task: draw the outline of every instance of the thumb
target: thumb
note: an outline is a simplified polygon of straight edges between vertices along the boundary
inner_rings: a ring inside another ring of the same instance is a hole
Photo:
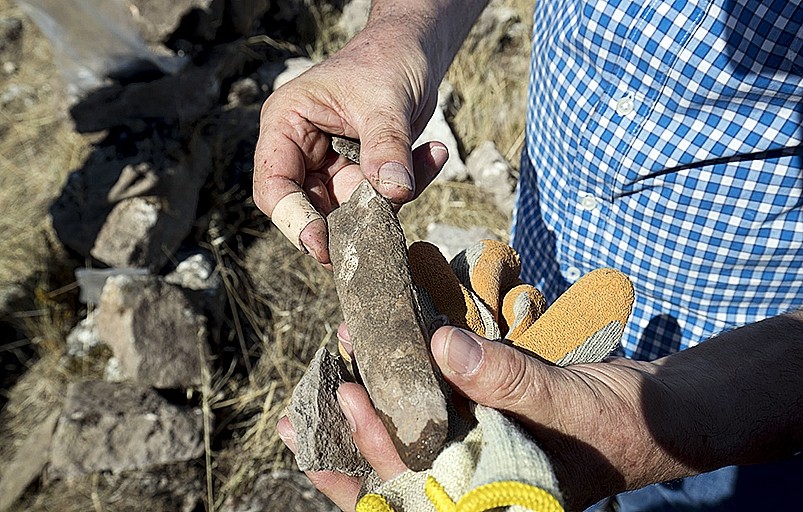
[[[361,131],[361,146],[360,163],[363,173],[369,180],[377,191],[394,203],[400,204],[413,199],[416,188],[411,148],[412,142],[411,130],[409,124],[400,119],[387,116],[377,116],[371,120],[371,124]]]
[[[452,327],[443,327],[432,336],[432,353],[446,380],[458,391],[476,403],[511,413],[531,423],[550,424],[553,420],[549,399],[550,393],[547,385],[553,372],[554,368],[508,345],[480,337],[472,332]]]

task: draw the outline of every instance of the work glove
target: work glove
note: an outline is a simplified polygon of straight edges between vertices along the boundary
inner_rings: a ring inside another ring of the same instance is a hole
[[[511,247],[496,241],[485,240],[463,251],[448,263],[436,247],[426,242],[414,242],[409,249],[410,266],[426,322],[433,329],[446,324],[470,330],[486,338],[510,344],[559,366],[604,360],[618,345],[633,304],[633,287],[625,275],[613,269],[598,269],[583,276],[547,309],[544,297],[536,288],[520,281],[520,258]],[[452,440],[436,459],[431,469],[423,472],[408,471],[384,483],[368,478],[357,506],[357,512],[433,511],[437,512],[501,510],[550,512],[563,510],[559,486],[548,458],[531,437],[511,419],[491,408],[474,404],[472,422],[451,410]]]

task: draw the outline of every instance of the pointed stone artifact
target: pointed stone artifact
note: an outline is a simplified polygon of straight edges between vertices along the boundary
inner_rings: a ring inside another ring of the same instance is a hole
[[[329,215],[330,252],[337,291],[353,346],[354,355],[363,381],[380,417],[387,428],[402,459],[410,469],[420,471],[429,468],[445,443],[448,427],[446,400],[442,381],[431,359],[428,336],[412,281],[405,237],[391,204],[374,190],[368,181],[363,181],[348,201]]]

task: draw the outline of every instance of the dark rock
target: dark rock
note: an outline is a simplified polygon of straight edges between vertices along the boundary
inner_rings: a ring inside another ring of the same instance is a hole
[[[120,368],[125,375],[141,384],[166,389],[197,387],[201,384],[201,371],[206,365],[207,321],[179,287],[166,283],[162,278],[155,276],[115,276],[108,280],[103,290],[96,320],[98,335],[112,350],[119,362]]]
[[[70,384],[65,404],[54,434],[48,476],[54,479],[68,479],[89,473],[103,471],[120,472],[126,470],[155,467],[164,464],[195,459],[203,455],[202,414],[200,409],[173,405],[152,389],[128,383],[111,383],[103,381],[88,381]]]
[[[390,203],[376,192],[366,180],[357,187],[350,200],[329,215],[330,250],[334,279],[346,323],[349,327],[356,361],[366,388],[402,459],[410,469],[419,471],[427,469],[443,447],[448,432],[448,418],[442,384],[429,354],[429,341],[420,306],[413,287],[404,234]],[[394,344],[392,350],[387,349],[389,340]]]
[[[371,471],[371,467],[362,456],[353,441],[349,425],[339,406],[336,396],[336,392],[340,384],[346,381],[348,374],[340,358],[321,347],[314,356],[307,371],[294,390],[288,410],[288,416],[296,431],[296,462],[302,471],[336,471],[353,476],[363,476]]]

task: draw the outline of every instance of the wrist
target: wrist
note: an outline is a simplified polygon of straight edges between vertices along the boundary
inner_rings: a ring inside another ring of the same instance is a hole
[[[446,0],[434,1],[430,0],[382,1],[375,0],[372,5],[366,29],[375,31],[377,35],[382,34],[392,34],[392,39],[399,38],[406,39],[418,47],[424,57],[436,83],[440,82],[480,13],[488,3],[488,0]]]

